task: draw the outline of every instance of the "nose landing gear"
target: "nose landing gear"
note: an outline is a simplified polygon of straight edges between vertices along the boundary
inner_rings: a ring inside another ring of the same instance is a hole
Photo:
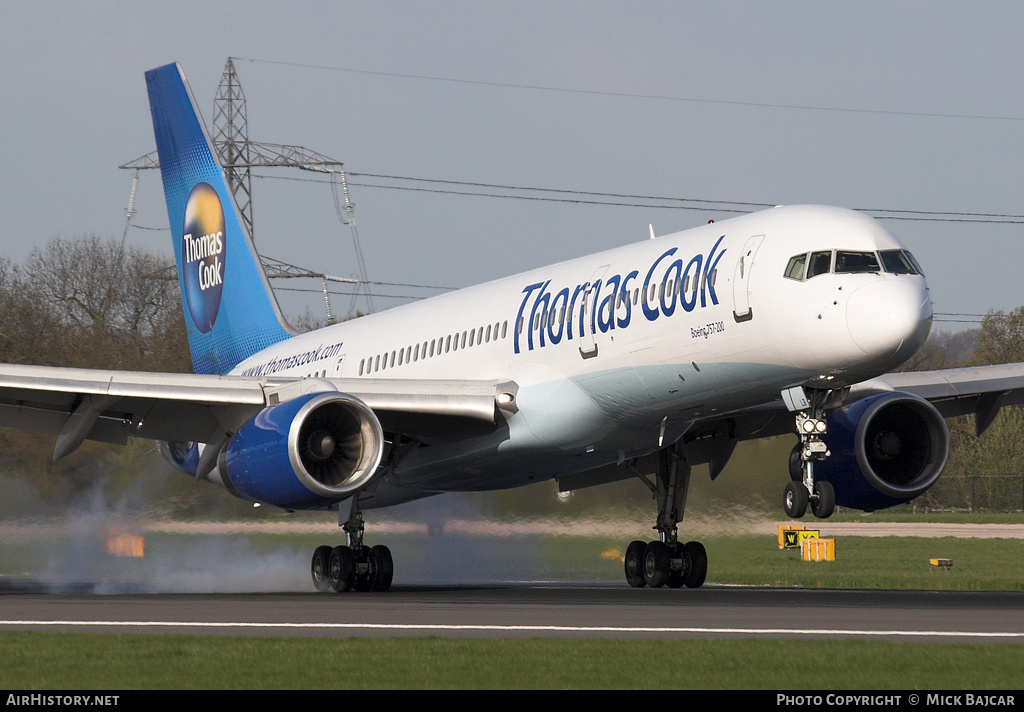
[[[804,388],[796,387],[783,392],[783,398],[791,410],[796,411],[795,419],[800,441],[794,448],[789,462],[791,481],[784,489],[783,504],[786,514],[792,518],[802,518],[809,505],[815,517],[822,519],[830,517],[835,509],[835,493],[832,484],[826,480],[815,480],[813,463],[823,461],[831,455],[823,438],[827,431],[827,425],[825,405],[845,397],[845,392],[811,390],[809,398]]]

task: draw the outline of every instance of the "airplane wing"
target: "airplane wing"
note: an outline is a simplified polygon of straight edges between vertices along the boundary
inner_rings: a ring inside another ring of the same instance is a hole
[[[928,401],[946,418],[974,414],[976,419],[976,431],[978,436],[986,430],[1003,406],[1024,404],[1024,363],[956,368],[929,371],[889,373],[853,386],[845,400],[846,404],[878,394],[898,391],[918,396]],[[708,438],[713,436],[722,439],[727,432],[730,439],[745,440],[795,432],[793,418],[780,399],[773,403],[726,414],[694,424],[687,435]],[[728,429],[723,426],[727,422],[731,423]]]
[[[423,439],[455,439],[497,427],[499,412],[496,406],[496,394],[515,390],[514,384],[480,381],[403,381],[380,379],[327,379],[281,380],[245,377],[99,370],[0,364],[0,426],[58,435],[54,459],[70,453],[86,439],[122,444],[131,436],[164,441],[212,442],[236,429],[268,405],[303,393],[335,389],[358,398],[375,411],[384,429]]]
[[[992,423],[1003,406],[1024,404],[1024,362],[998,365],[956,368],[928,371],[890,373],[861,383],[851,388],[845,402],[849,403],[878,394],[897,391],[918,396],[930,402],[944,418],[974,414],[976,434],[980,436]],[[796,433],[793,416],[780,400],[775,402],[741,410],[694,422],[683,437],[688,462],[692,465],[708,464],[712,480],[722,471],[731,456],[736,444],[741,441]],[[563,478],[559,485],[566,489],[582,486],[582,482],[601,483],[624,478],[623,468],[609,465],[598,472]],[[654,466],[647,463],[647,470]]]
[[[947,369],[931,371],[892,373],[857,385],[850,393],[853,398],[865,397],[876,392],[901,391],[917,395],[931,402],[945,418],[971,414],[975,414],[977,435],[983,433],[992,422],[1002,406],[1024,404],[1024,364],[1012,363],[997,365]]]

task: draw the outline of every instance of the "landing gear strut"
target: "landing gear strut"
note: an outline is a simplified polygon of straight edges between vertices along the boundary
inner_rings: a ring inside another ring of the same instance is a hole
[[[347,544],[333,547],[326,545],[318,547],[313,554],[311,564],[311,574],[314,585],[318,591],[340,593],[350,590],[380,592],[387,591],[391,586],[394,568],[391,553],[388,547],[381,545],[366,547],[363,543],[364,521],[354,497],[339,505],[339,523],[344,518],[343,528],[347,536]]]
[[[633,588],[646,586],[678,588],[684,586],[694,589],[702,586],[706,578],[708,561],[705,547],[698,541],[683,543],[678,541],[677,526],[683,517],[691,469],[684,456],[680,445],[658,452],[657,483],[652,485],[645,477],[640,478],[655,494],[658,504],[658,515],[655,527],[659,533],[659,539],[648,543],[637,540],[628,545],[624,559],[624,569],[627,582]]]
[[[797,431],[800,438],[790,457],[790,468],[791,482],[786,485],[783,496],[783,504],[786,514],[792,518],[802,518],[809,505],[815,517],[823,519],[830,517],[835,507],[835,493],[832,484],[825,480],[815,480],[814,463],[826,460],[831,454],[822,438],[827,432],[825,405],[837,398],[845,398],[845,392],[811,390],[808,396],[801,387],[783,393],[786,403],[799,402],[800,408],[790,407],[796,411],[795,419]],[[786,395],[799,390],[800,397],[794,398]]]

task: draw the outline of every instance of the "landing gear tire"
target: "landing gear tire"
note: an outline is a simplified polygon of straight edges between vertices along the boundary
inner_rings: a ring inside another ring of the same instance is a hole
[[[806,488],[802,482],[791,482],[786,485],[784,492],[784,508],[787,515],[792,518],[797,519],[803,517],[806,511],[809,500],[809,494]]]
[[[789,457],[788,466],[790,476],[792,481],[797,482],[802,482],[803,478],[803,462],[801,457],[802,449],[802,443],[798,442],[794,447]]]
[[[666,584],[670,576],[671,554],[668,545],[660,541],[652,541],[647,545],[644,557],[644,563],[643,574],[646,585],[652,588],[657,588]]]
[[[356,570],[356,562],[352,550],[346,546],[337,546],[332,549],[330,554],[328,571],[329,585],[330,590],[339,593],[347,591],[353,587]]]
[[[642,541],[636,540],[628,545],[624,558],[624,567],[626,580],[629,585],[634,588],[644,587],[646,583],[644,576],[644,560],[647,544]]]
[[[329,571],[331,551],[331,547],[325,545],[317,548],[313,554],[311,564],[311,574],[314,585],[318,592],[328,592],[332,590],[331,582],[329,576]]]
[[[682,583],[689,588],[698,588],[702,586],[706,579],[708,563],[708,559],[705,547],[699,541],[692,541],[683,545],[684,572],[682,576]]]
[[[366,582],[369,591],[376,592],[386,591],[390,588],[393,577],[393,561],[391,553],[387,546],[377,545],[370,549],[367,558],[367,567]]]
[[[368,559],[370,548],[363,546],[351,547],[355,563],[355,572],[352,583],[352,590],[359,592],[366,592],[370,591],[369,582],[367,574],[368,570]]]
[[[677,589],[685,586],[685,580],[688,564],[688,555],[682,543],[677,542],[669,548],[672,553],[671,566],[666,584],[667,588]]]
[[[830,517],[834,511],[835,505],[835,492],[831,483],[825,480],[820,480],[815,482],[814,488],[816,497],[811,501],[811,506],[812,512],[816,518],[822,519],[826,519]]]

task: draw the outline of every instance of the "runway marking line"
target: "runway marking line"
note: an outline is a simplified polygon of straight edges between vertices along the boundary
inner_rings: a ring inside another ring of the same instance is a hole
[[[404,631],[504,632],[630,633],[723,634],[821,636],[877,636],[997,638],[1004,639],[1024,638],[1024,632],[933,631],[823,629],[660,627],[513,625],[400,624],[348,623],[266,623],[244,622],[148,621],[82,621],[60,620],[45,621],[19,620],[0,620],[0,626],[130,627],[234,628],[239,629],[387,630]]]

